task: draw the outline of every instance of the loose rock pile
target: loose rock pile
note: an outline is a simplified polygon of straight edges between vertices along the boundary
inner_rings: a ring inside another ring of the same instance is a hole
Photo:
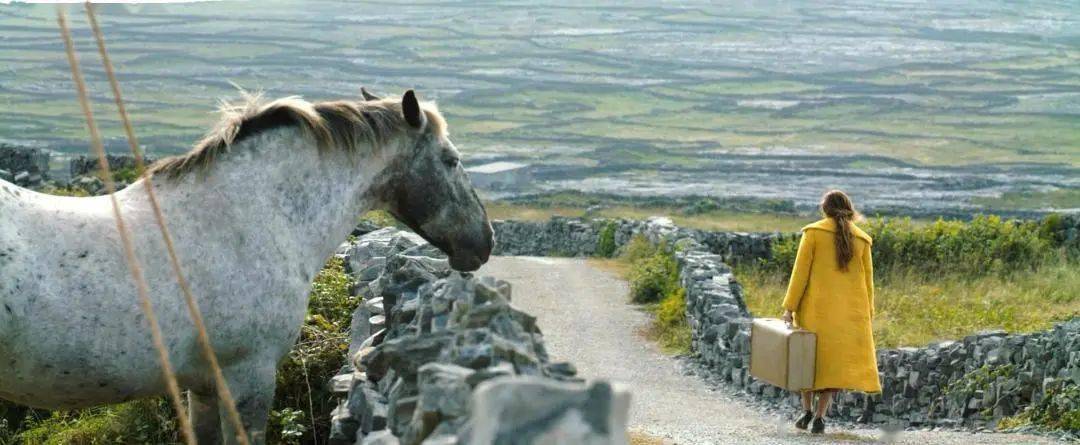
[[[47,150],[31,147],[24,147],[0,143],[0,180],[11,182],[19,186],[47,192],[58,189],[79,189],[90,195],[101,195],[105,193],[104,183],[98,175],[99,166],[96,158],[84,156],[76,156],[69,161],[70,180],[51,178],[49,174],[50,154]],[[114,172],[124,169],[135,169],[135,159],[129,155],[118,155],[108,154],[107,158],[111,168]],[[127,187],[128,183],[122,181],[115,183],[117,190]],[[147,166],[152,162],[152,158],[146,158]]]
[[[414,234],[387,228],[368,233],[338,250],[358,284],[355,292],[365,300],[353,315],[351,363],[330,385],[345,396],[333,417],[332,444],[462,444],[557,443],[607,444],[626,443],[629,394],[604,382],[585,383],[575,377],[575,368],[569,363],[550,363],[536,319],[510,305],[511,293],[509,283],[451,271],[441,253]]]
[[[76,178],[81,176],[96,175],[99,170],[98,158],[79,155],[73,158],[69,162],[69,172],[71,178]],[[121,155],[109,154],[106,156],[111,170],[115,171],[123,169],[132,169],[136,168],[136,163],[134,157],[130,155]],[[145,157],[144,159],[145,165],[149,165],[153,163],[153,158]]]
[[[49,153],[43,150],[31,147],[23,147],[0,143],[0,179],[11,182],[24,187],[34,187],[40,185],[48,178],[49,162]]]

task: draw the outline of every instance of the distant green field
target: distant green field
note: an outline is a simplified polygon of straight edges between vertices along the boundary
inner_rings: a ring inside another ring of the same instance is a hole
[[[452,4],[396,8],[393,14],[367,18],[367,12],[383,8],[377,4],[276,1],[255,9],[240,1],[148,7],[102,6],[102,22],[140,133],[151,150],[167,154],[183,150],[212,124],[216,99],[236,94],[229,82],[277,95],[300,94],[317,99],[354,95],[362,83],[390,93],[415,85],[425,97],[440,99],[460,145],[470,150],[532,157],[551,144],[565,148],[558,157],[584,155],[617,143],[668,149],[662,158],[637,157],[643,163],[694,162],[681,156],[710,146],[732,150],[781,148],[832,154],[874,154],[929,165],[1035,162],[1080,166],[1080,48],[1067,40],[1050,39],[1035,43],[1018,35],[996,34],[986,42],[981,30],[960,28],[948,39],[919,27],[949,16],[934,9],[888,8],[896,17],[860,17],[857,21],[829,8],[814,13],[795,7],[693,5],[697,14],[661,5],[580,9],[566,4],[541,8],[504,4],[506,11],[530,17],[530,26],[519,30],[486,15],[485,9]],[[85,137],[50,6],[9,4],[0,13],[0,28],[7,42],[0,55],[0,138],[44,141],[63,151],[82,151]],[[79,7],[70,12],[105,134],[119,145],[119,133]],[[847,32],[863,33],[868,41],[911,42],[911,48],[852,47],[828,69],[812,65],[848,41]],[[1006,23],[1024,19],[1024,11],[998,7],[987,11]],[[940,44],[945,55],[931,57],[921,42]],[[914,61],[900,64],[877,59],[903,56]],[[766,49],[777,52],[774,60],[756,55]],[[816,35],[818,40],[801,42],[805,35]]]

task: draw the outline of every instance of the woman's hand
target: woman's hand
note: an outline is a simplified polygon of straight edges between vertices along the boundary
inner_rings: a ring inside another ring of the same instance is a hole
[[[793,315],[792,311],[786,309],[782,317],[783,321],[790,327],[793,326]]]

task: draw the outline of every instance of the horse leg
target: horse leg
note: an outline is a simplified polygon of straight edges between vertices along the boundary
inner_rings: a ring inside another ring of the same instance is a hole
[[[267,365],[241,365],[224,370],[229,386],[234,398],[243,425],[247,433],[251,445],[262,445],[266,443],[266,428],[274,397],[276,370],[275,361]],[[236,433],[223,405],[220,410],[225,431],[224,444],[236,444]]]
[[[200,444],[212,445],[221,443],[221,423],[218,408],[218,398],[213,391],[201,393],[192,390],[188,392],[190,418],[194,429],[197,441]]]

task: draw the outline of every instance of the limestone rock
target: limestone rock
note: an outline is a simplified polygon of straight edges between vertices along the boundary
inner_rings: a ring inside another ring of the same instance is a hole
[[[505,377],[487,381],[478,387],[473,399],[474,409],[469,420],[470,427],[462,442],[474,444],[610,444],[628,444],[627,430],[630,396],[627,391],[614,388],[606,382],[583,384],[565,383],[532,377]]]

